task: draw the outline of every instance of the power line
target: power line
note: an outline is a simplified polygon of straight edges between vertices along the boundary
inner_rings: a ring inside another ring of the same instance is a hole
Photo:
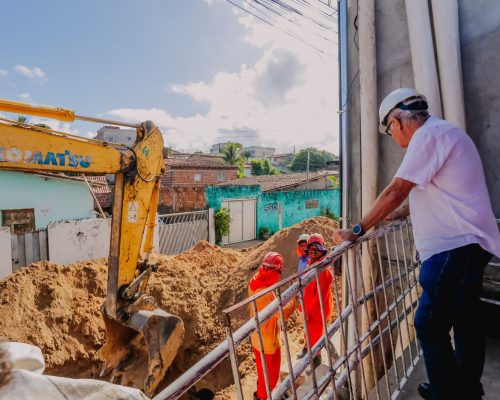
[[[282,1],[278,0],[241,0],[250,7],[245,7],[233,0],[225,0],[229,3],[241,10],[251,15],[261,21],[273,27],[310,47],[320,54],[326,55],[334,59],[338,58],[334,55],[327,52],[315,45],[305,39],[292,30],[276,25],[276,16],[285,19],[287,23],[300,28],[305,31],[304,26],[295,18],[291,19],[288,15],[293,14],[308,20],[336,35],[337,33],[334,26],[328,26],[323,23],[305,15],[299,9],[289,6]],[[334,39],[317,32],[313,32],[314,35],[331,44]],[[327,17],[336,22],[334,18],[327,14],[321,14]],[[312,32],[309,30],[303,34]],[[307,4],[308,8],[311,5]],[[298,3],[304,3],[302,1]]]

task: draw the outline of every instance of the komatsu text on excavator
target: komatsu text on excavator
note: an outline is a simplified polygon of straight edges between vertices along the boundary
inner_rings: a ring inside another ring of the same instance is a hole
[[[3,118],[0,119],[0,169],[35,173],[40,172],[79,174],[115,174],[111,233],[106,300],[102,308],[106,329],[106,341],[99,353],[105,362],[100,375],[121,384],[143,388],[146,394],[152,395],[172,362],[183,340],[184,327],[181,319],[159,308],[146,293],[149,276],[157,269],[149,258],[152,249],[154,224],[158,200],[160,177],[164,169],[162,153],[163,147],[163,138],[158,128],[150,121],[135,125],[77,115],[68,109],[36,106],[0,99],[0,111],[44,117],[67,121],[82,120],[135,127],[137,134],[136,142],[130,147],[85,138]]]

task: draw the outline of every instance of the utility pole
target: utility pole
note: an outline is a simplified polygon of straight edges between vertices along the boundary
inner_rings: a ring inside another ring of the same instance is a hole
[[[310,151],[308,148],[307,153],[307,181],[306,185],[307,191],[309,188],[309,179],[310,161]]]

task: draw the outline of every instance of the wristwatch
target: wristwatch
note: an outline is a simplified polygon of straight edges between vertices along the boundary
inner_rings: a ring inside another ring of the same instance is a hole
[[[365,233],[362,226],[358,223],[359,224],[354,225],[352,229],[352,233],[357,236],[360,237],[364,235]]]

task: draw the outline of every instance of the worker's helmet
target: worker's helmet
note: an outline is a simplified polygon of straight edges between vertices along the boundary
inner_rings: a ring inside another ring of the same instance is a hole
[[[428,110],[428,106],[426,98],[414,89],[410,88],[399,88],[388,94],[381,103],[379,109],[379,132],[385,135],[387,127],[387,118],[392,110],[396,108],[404,110],[426,111]]]
[[[307,242],[310,236],[309,234],[304,234],[306,233],[302,234],[298,237],[297,242],[298,243],[303,242],[303,241]]]
[[[309,248],[312,244],[316,244],[319,250],[325,253],[327,252],[326,245],[325,241],[322,235],[318,233],[313,233],[315,234],[311,234],[307,242],[307,248]]]
[[[262,265],[267,269],[273,270],[277,270],[282,274],[284,271],[284,265],[283,258],[279,253],[275,252],[268,252],[265,256]]]

